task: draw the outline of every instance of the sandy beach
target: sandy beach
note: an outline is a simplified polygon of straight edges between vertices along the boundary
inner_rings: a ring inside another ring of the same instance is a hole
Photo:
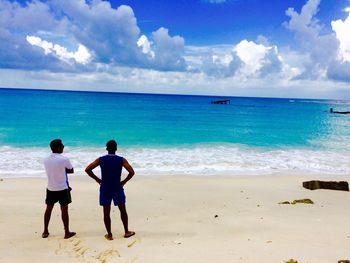
[[[50,235],[48,239],[42,239],[44,203],[46,182],[46,178],[31,178],[1,179],[0,184],[0,198],[2,202],[0,212],[0,262],[170,262],[284,262],[290,259],[294,259],[304,263],[324,263],[337,262],[341,259],[350,259],[350,192],[326,190],[307,190],[302,187],[302,181],[315,179],[330,180],[348,180],[344,177],[287,175],[230,177],[176,176],[136,176],[126,185],[127,203],[130,229],[136,231],[136,235],[128,239],[122,237],[123,233],[118,209],[113,207],[112,218],[112,230],[116,240],[108,241],[104,238],[105,231],[102,219],[102,210],[98,205],[98,185],[88,178],[81,176],[71,177],[71,181],[73,202],[70,206],[70,229],[77,232],[77,236],[67,240],[63,240],[63,228],[58,204],[54,208],[49,229]],[[302,198],[310,198],[315,204],[303,204],[287,205],[278,203]]]

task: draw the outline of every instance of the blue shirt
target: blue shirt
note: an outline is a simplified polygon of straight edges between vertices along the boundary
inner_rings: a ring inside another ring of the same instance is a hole
[[[100,164],[102,181],[101,184],[101,189],[112,192],[122,188],[120,181],[121,181],[121,176],[123,165],[123,157],[122,157],[115,155],[109,154],[111,155],[106,155],[99,158],[99,162]]]

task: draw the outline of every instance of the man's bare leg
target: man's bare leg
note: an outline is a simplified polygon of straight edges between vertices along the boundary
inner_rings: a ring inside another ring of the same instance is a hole
[[[103,206],[104,218],[104,222],[107,233],[105,236],[106,239],[109,240],[113,240],[113,236],[111,230],[111,224],[110,211],[111,207],[109,206]]]
[[[77,234],[74,232],[70,232],[69,229],[69,218],[68,209],[68,205],[62,206],[61,204],[61,215],[64,226],[65,234],[64,238],[67,239]]]
[[[120,204],[122,205],[118,205],[119,211],[120,209],[120,214],[121,218],[124,228],[125,233],[124,236],[126,238],[130,237],[136,234],[132,231],[129,231],[128,226],[128,217],[125,204]]]
[[[46,208],[44,215],[44,230],[42,234],[42,238],[46,238],[50,235],[49,234],[48,228],[50,220],[52,211],[54,206],[54,204],[50,205],[47,205]]]

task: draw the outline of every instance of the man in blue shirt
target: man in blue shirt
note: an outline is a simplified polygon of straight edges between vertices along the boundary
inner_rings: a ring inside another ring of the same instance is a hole
[[[107,142],[106,147],[108,154],[97,159],[86,167],[85,172],[100,185],[100,194],[99,201],[101,206],[103,206],[104,216],[104,222],[107,232],[105,236],[106,240],[113,240],[113,236],[111,230],[111,221],[110,217],[111,201],[113,200],[115,206],[118,206],[121,215],[121,219],[123,224],[125,233],[123,237],[127,238],[132,236],[136,233],[128,230],[128,217],[125,204],[126,200],[123,186],[133,177],[135,173],[132,167],[125,158],[116,155],[117,148],[117,144],[115,140],[111,140]],[[98,166],[100,166],[101,172],[101,178],[97,177],[92,170]],[[128,171],[128,176],[123,180],[121,180],[121,175],[123,167]]]

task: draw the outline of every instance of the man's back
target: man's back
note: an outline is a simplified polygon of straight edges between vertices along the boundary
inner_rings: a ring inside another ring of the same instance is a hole
[[[65,157],[58,153],[52,153],[44,160],[44,164],[46,172],[48,179],[48,189],[51,191],[58,191],[63,190],[68,188],[67,180],[66,175],[66,169],[71,169],[73,168],[68,158]]]
[[[119,189],[122,187],[120,182],[123,165],[123,157],[111,154],[109,154],[99,158],[100,165],[101,169],[101,174],[102,180],[101,187],[105,189],[106,190],[111,190]]]

